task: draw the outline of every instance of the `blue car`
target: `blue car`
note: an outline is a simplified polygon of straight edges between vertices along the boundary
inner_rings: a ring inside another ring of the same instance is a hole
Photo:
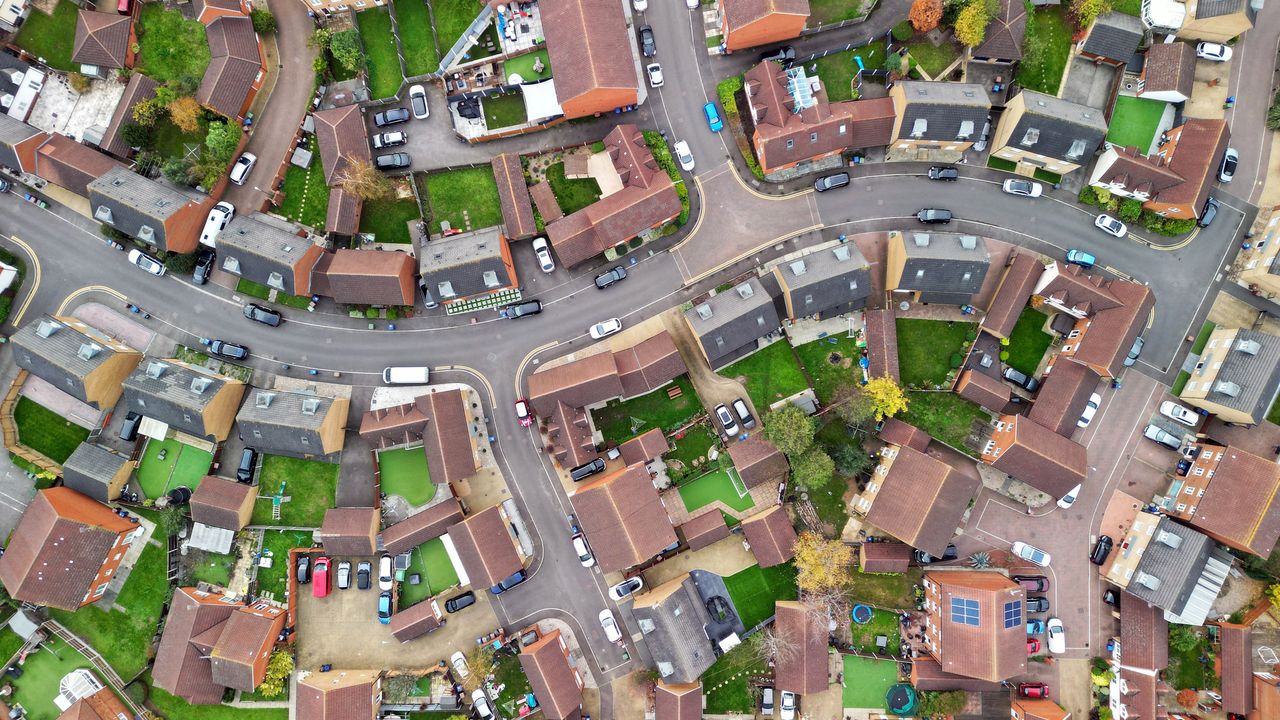
[[[1045,630],[1045,624],[1043,620],[1037,619],[1026,622],[1026,631],[1028,636],[1033,636],[1043,634]]]
[[[1069,249],[1065,255],[1066,262],[1077,265],[1085,269],[1092,269],[1096,263],[1096,259],[1093,255],[1081,250],[1075,249]]]
[[[528,577],[526,572],[522,569],[511,575],[490,588],[491,593],[496,595],[501,594],[525,581]]]
[[[391,616],[392,596],[391,591],[384,591],[380,593],[378,601],[378,619],[381,624],[389,624]]]
[[[720,132],[723,128],[723,123],[719,115],[718,110],[714,102],[709,102],[704,105],[704,113],[710,129],[713,132]]]

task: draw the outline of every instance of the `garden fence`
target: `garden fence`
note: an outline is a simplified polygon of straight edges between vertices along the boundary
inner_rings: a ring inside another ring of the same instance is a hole
[[[855,25],[860,24],[866,21],[877,4],[879,0],[874,0],[859,16],[845,20],[833,23],[820,24],[815,27],[807,27],[801,30],[800,35],[804,37],[827,31],[834,30]]]
[[[492,15],[492,7],[486,3],[481,10],[477,17],[441,60],[438,73],[442,74],[453,65],[456,60],[461,54],[473,37],[478,38],[488,24]]]
[[[88,644],[53,619],[47,621],[41,626],[47,631],[63,640],[74,649],[78,651],[92,663],[98,674],[105,678],[118,695],[128,706],[136,718],[151,720],[155,717],[149,710],[135,703],[133,699],[124,690],[125,683],[108,663]]]

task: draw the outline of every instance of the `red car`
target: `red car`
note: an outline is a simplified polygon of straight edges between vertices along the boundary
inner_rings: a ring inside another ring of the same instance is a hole
[[[1027,653],[1030,655],[1034,655],[1041,652],[1041,644],[1039,640],[1035,638],[1027,638]]]
[[[533,415],[528,403],[528,399],[520,398],[515,403],[515,410],[520,426],[527,427],[531,425],[533,421]]]
[[[1050,687],[1044,683],[1020,683],[1017,687],[1018,694],[1023,697],[1030,698],[1050,698]]]
[[[313,574],[313,580],[312,584],[313,596],[317,598],[323,598],[327,596],[331,589],[332,577],[330,571],[330,559],[327,557],[321,557],[316,561]]]

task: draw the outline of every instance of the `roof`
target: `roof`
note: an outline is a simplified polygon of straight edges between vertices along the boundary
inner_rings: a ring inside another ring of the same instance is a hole
[[[691,549],[695,551],[708,546],[730,535],[730,531],[726,523],[723,513],[717,509],[712,509],[695,516],[678,527],[679,532]]]
[[[932,439],[924,430],[894,418],[886,418],[881,425],[878,435],[883,442],[901,446],[908,446],[918,451],[923,452],[927,449]]]
[[[130,717],[131,713],[111,688],[103,687],[97,692],[77,700],[68,709],[58,716],[57,720],[117,720]]]
[[[827,631],[811,615],[802,603],[796,601],[776,601],[774,631],[779,639],[794,646],[794,651],[780,654],[775,660],[775,685],[779,691],[788,691],[803,695],[825,691],[828,686],[828,670]]]
[[[640,463],[645,463],[670,451],[671,447],[666,438],[661,428],[654,428],[623,443],[618,448],[624,464],[629,465]]]
[[[1022,59],[1022,45],[1026,34],[1027,16],[1024,4],[1015,0],[1001,0],[998,14],[991,18],[986,27],[983,42],[971,51],[971,55],[976,58],[991,58],[1008,61],[1014,61]]]
[[[19,158],[14,148],[33,137],[42,134],[40,130],[6,114],[0,113],[0,165],[16,169],[25,169],[29,172],[30,168],[22,168],[23,163]],[[5,75],[0,72],[0,79]],[[14,57],[13,62],[19,62]],[[0,68],[6,67],[0,63]]]
[[[124,466],[130,462],[128,457],[112,451],[102,446],[83,441],[64,462],[62,468],[64,485],[100,502],[107,502],[116,498],[109,497],[108,488],[109,483],[114,480]]]
[[[206,9],[212,9],[238,13],[242,12],[242,8],[240,0],[194,0],[193,5],[197,19],[201,16]]]
[[[1024,673],[1026,666],[1025,627],[1021,620],[1011,625],[1005,622],[1005,605],[1011,603],[1023,604],[1025,592],[1006,575],[995,571],[958,570],[926,573],[925,580],[937,586],[940,606],[932,611],[933,619],[931,625],[937,627],[937,647],[934,654],[946,672],[989,681],[1000,681]],[[954,613],[957,601],[977,602],[977,623],[958,622]]]
[[[133,109],[138,103],[153,98],[159,83],[142,73],[133,73],[130,77],[124,93],[118,102],[106,130],[99,145],[105,151],[121,158],[127,157],[132,149],[120,134],[123,126],[133,123]]]
[[[56,133],[50,135],[36,150],[35,175],[81,196],[87,196],[89,184],[114,168],[124,168],[121,163],[97,149],[77,142],[71,137]]]
[[[1010,336],[1037,283],[1045,268],[1036,255],[1030,252],[1016,252],[1010,260],[994,296],[981,323],[981,328],[998,337],[1005,338]]]
[[[758,433],[743,441],[731,444],[728,449],[728,453],[745,486],[751,488],[769,481],[782,481],[790,468],[787,459],[774,445],[764,438],[763,433]]]
[[[1175,204],[1179,203],[1188,204],[1197,214],[1203,206],[1216,177],[1216,173],[1227,146],[1231,130],[1224,119],[1187,119],[1182,127],[1169,132],[1170,136],[1177,135],[1177,143],[1167,167],[1185,181],[1181,184],[1175,185],[1155,196],[1155,201]]]
[[[321,673],[311,672],[300,678],[297,683],[297,716],[311,720],[375,720],[380,704],[373,699],[380,693],[379,679],[381,672],[373,670],[339,670]]]
[[[898,233],[897,239],[904,251],[905,262],[895,289],[920,291],[927,303],[930,294],[959,299],[978,293],[982,289],[990,264],[990,253],[983,238],[971,235],[929,232]]]
[[[169,186],[136,174],[119,165],[110,169],[88,185],[89,197],[95,219],[104,222],[110,221],[113,228],[132,236],[137,236],[143,226],[150,227],[158,244],[164,246],[166,238],[166,228],[164,224],[169,217],[193,204],[193,198]]]
[[[638,84],[635,67],[628,54],[618,52],[619,48],[628,47],[632,44],[621,5],[610,0],[547,0],[539,4],[550,64],[555,69],[555,90],[561,105],[601,89],[637,90]]]
[[[1226,447],[1217,465],[1192,518],[1192,524],[1202,530],[1262,557],[1268,556],[1280,539],[1280,504],[1276,495],[1280,492],[1280,464],[1235,447]]]
[[[1014,698],[1012,705],[1014,710],[1022,720],[1066,720],[1070,714],[1052,700],[1044,698]]]
[[[1103,112],[1095,108],[1041,93],[1024,89],[1021,94],[1025,110],[1011,130],[1008,142],[1009,146],[1039,155],[1079,165],[1086,164],[1107,135],[1108,125]]]
[[[502,153],[492,158],[491,163],[497,186],[505,233],[508,238],[521,239],[534,235],[537,231],[530,197],[519,155],[514,153]]]
[[[1071,437],[1090,397],[1096,390],[1101,379],[1099,375],[1090,368],[1068,357],[1059,356],[1048,374],[1043,377],[1041,387],[1027,416],[1031,420],[1065,437]]]
[[[859,547],[859,568],[862,572],[871,573],[905,573],[909,568],[912,557],[912,548],[908,545],[898,542],[863,542]]]
[[[193,435],[206,438],[215,435],[216,428],[206,427],[204,413],[208,405],[224,391],[242,393],[244,388],[242,383],[175,360],[148,360],[143,362],[124,380],[123,404],[116,410],[132,410]]]
[[[1056,498],[1061,498],[1085,479],[1087,470],[1086,450],[1083,446],[1023,416],[1005,415],[1000,421],[1013,424],[1013,441],[1009,447],[1004,448],[992,463],[992,467]]]
[[[325,223],[325,230],[336,234],[352,236],[357,233],[360,222],[362,206],[362,200],[357,196],[344,190],[339,186],[331,188],[329,195],[328,206]]]
[[[1138,17],[1119,12],[1110,12],[1096,18],[1081,46],[1080,52],[1120,62],[1127,62],[1137,50],[1143,39],[1144,33],[1142,22]]]
[[[1280,389],[1280,337],[1245,329],[1235,331],[1234,341],[1215,348],[1206,347],[1199,358],[1208,367],[1220,363],[1210,391],[1204,396],[1207,401],[1245,412],[1258,422],[1265,418]],[[1199,379],[1199,373],[1193,373],[1192,380]]]
[[[328,292],[320,293],[331,296],[337,303],[391,306],[412,306],[416,301],[416,268],[413,255],[402,251],[338,249],[331,254],[325,253],[316,268],[316,273],[321,276]]]
[[[391,616],[390,629],[394,637],[402,643],[407,642],[437,629],[443,621],[437,616],[438,609],[434,601],[427,600],[402,609]]]
[[[633,397],[647,393],[664,385],[688,371],[671,335],[664,330],[630,347],[613,352],[623,397]]]
[[[237,531],[243,529],[244,524],[240,519],[239,514],[248,497],[256,497],[256,490],[252,486],[215,476],[206,476],[196,488],[190,500],[192,521],[206,525]]]
[[[972,692],[994,692],[1006,690],[1001,682],[987,681],[946,672],[936,660],[926,655],[912,659],[911,682],[918,692],[930,692],[956,690],[962,690]]]
[[[672,684],[660,681],[655,684],[655,720],[701,720],[703,707],[703,690],[700,682]]]
[[[448,528],[463,520],[463,511],[458,500],[451,496],[444,500],[412,515],[407,518],[384,529],[382,534],[385,551],[394,555],[408,551],[430,540],[444,535]]]
[[[529,401],[539,416],[546,416],[554,412],[556,402],[562,402],[572,407],[582,407],[620,396],[622,388],[614,355],[608,352],[602,352],[548,368],[544,367],[528,377]]]
[[[936,556],[942,556],[962,521],[970,500],[975,497],[982,482],[976,474],[962,473],[941,459],[903,445],[891,459],[890,467],[866,515],[868,522],[908,544]]]
[[[321,527],[315,537],[322,543],[326,552],[335,555],[373,555],[376,551],[375,537],[380,526],[380,515],[377,508],[345,507],[329,508],[325,513]]]
[[[43,313],[38,319],[25,324],[10,336],[9,343],[18,366],[81,401],[97,405],[98,397],[91,399],[85,381],[96,370],[112,360],[120,352],[136,352],[124,344],[105,335],[88,325],[75,320],[65,321]]]
[[[523,568],[523,563],[513,541],[512,534],[500,506],[495,505],[473,515],[448,529],[448,534],[474,587],[491,587]]]
[[[496,226],[440,238],[419,249],[419,274],[438,299],[448,300],[493,292],[516,284],[517,280],[510,258],[510,250],[500,228]]]
[[[711,637],[707,627],[714,623],[692,576],[687,572],[635,597],[632,609],[637,625],[645,637],[647,646],[659,675],[666,681],[683,683],[696,681],[716,661],[715,638]]]
[[[254,282],[278,289],[290,295],[311,295],[312,272],[323,254],[322,248],[290,226],[282,226],[280,221],[261,213],[236,215],[218,235],[216,239],[220,268]]]
[[[429,469],[437,482],[457,482],[475,474],[477,467],[471,434],[471,424],[474,419],[461,389],[433,392],[414,400],[428,418],[423,434],[423,441]]]
[[[116,545],[120,535],[139,527],[106,506],[69,488],[57,487],[38,491],[23,513],[0,560],[0,580],[11,596],[21,601],[68,610],[79,608],[109,553]],[[75,542],[65,541],[70,536]]]
[[[1162,610],[1127,592],[1123,592],[1121,598],[1120,629],[1120,639],[1126,666],[1151,671],[1159,671],[1168,665],[1168,624]]]
[[[975,369],[965,369],[958,375],[954,391],[962,397],[994,412],[1003,412],[1010,401],[1012,394],[1010,387],[999,379]]]
[[[1126,588],[1129,593],[1166,611],[1166,617],[1171,620],[1188,609],[1187,604],[1202,583],[1206,589],[1212,589],[1212,583],[1201,581],[1207,570],[1213,576],[1219,569],[1205,567],[1211,563],[1225,565],[1221,572],[1224,576],[1231,556],[1222,551],[1220,556],[1216,555],[1214,541],[1198,531],[1162,516],[1151,539],[1138,562],[1131,581]],[[1156,579],[1155,583],[1143,584],[1141,575],[1146,575]],[[1217,578],[1217,588],[1209,602],[1215,599],[1224,578]],[[1203,607],[1206,615],[1209,607]]]
[[[269,651],[274,644],[284,621],[284,608],[269,606],[273,614],[263,615],[240,608],[228,617],[210,654],[213,683],[251,693],[265,674],[265,663],[262,671],[257,671],[254,665],[264,650]]]
[[[132,21],[132,15],[123,15],[113,12],[98,12],[80,9],[78,13],[71,59],[73,63],[116,69],[125,67],[129,52]]]
[[[1194,86],[1194,79],[1196,60],[1194,48],[1190,43],[1181,42],[1157,43],[1147,50],[1142,76],[1144,84],[1140,95],[1156,92],[1175,92],[1190,99]]]
[[[890,376],[896,381],[900,381],[895,315],[892,309],[882,309],[880,310],[869,310],[864,313],[867,341],[869,373],[872,377]]]
[[[238,118],[263,67],[259,42],[251,21],[246,15],[218,17],[205,27],[206,39],[212,56],[195,97],[200,103],[233,120]]]
[[[1111,286],[1102,275],[1089,275],[1078,266],[1056,261],[1047,267],[1038,280],[1035,293],[1061,306],[1072,310],[1080,316],[1119,306],[1122,301],[1111,292]]]
[[[744,355],[744,350],[755,350],[759,339],[778,330],[781,322],[772,297],[756,277],[728,289],[685,311],[684,315],[707,357],[712,368],[717,369]]]
[[[807,17],[810,12],[808,0],[727,0],[720,5],[729,32],[735,31],[762,19],[781,14],[795,15]]]
[[[1249,10],[1249,3],[1244,0],[1201,0],[1194,9],[1196,19],[1212,18]]]
[[[193,704],[215,704],[220,702],[225,689],[229,686],[249,693],[265,676],[265,658],[273,646],[286,618],[285,608],[259,601],[247,606],[218,593],[205,592],[191,587],[182,587],[174,592],[153,668],[153,677],[156,686]]]
[[[896,85],[901,88],[905,107],[898,109],[902,119],[896,139],[919,141],[977,141],[991,107],[985,88],[979,84],[913,81],[901,81]]]
[[[575,489],[570,498],[579,520],[589,539],[602,572],[611,572],[625,569],[649,559],[678,541],[661,500],[645,467],[637,464],[604,475]]]
[[[582,708],[582,690],[580,678],[566,657],[567,651],[559,629],[540,637],[535,643],[522,647],[519,658],[534,694],[545,716],[551,720],[565,720]]]
[[[573,468],[594,460],[598,457],[588,414],[584,408],[573,407],[563,402],[558,402],[550,415],[544,415],[547,419],[546,435],[549,441],[550,451],[562,467]]]
[[[1249,627],[1225,622],[1220,624],[1221,658],[1221,689],[1223,710],[1228,713],[1243,716],[1253,710],[1253,666],[1252,662],[1253,646]]]
[[[742,530],[752,553],[760,567],[765,568],[784,563],[794,557],[794,546],[797,537],[789,516],[783,506],[777,505],[768,510],[748,518],[741,523]]]
[[[354,162],[358,163],[371,161],[372,155],[360,106],[355,104],[315,112],[312,116],[314,121],[315,133],[327,185],[337,185],[348,164]]]
[[[1137,337],[1144,331],[1155,302],[1154,294],[1148,286],[1137,282],[1117,281],[1111,284],[1111,291],[1123,302],[1121,306],[1100,311],[1091,318],[1087,331],[1079,342],[1074,357],[1077,361],[1097,367],[1106,368],[1114,378],[1123,368],[1123,362]]]
[[[869,264],[855,245],[847,242],[806,253],[775,265],[773,270],[785,295],[789,298],[790,314],[795,318],[817,315],[837,314],[865,305],[866,299],[872,294],[873,288]]]
[[[237,414],[236,421],[240,437],[262,452],[292,455],[324,455],[330,452],[324,445],[322,430],[329,419],[330,410],[339,413],[339,427],[345,426],[348,402],[309,392],[296,392],[259,389],[253,389]]]

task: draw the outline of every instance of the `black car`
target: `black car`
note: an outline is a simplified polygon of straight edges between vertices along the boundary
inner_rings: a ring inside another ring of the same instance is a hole
[[[1198,222],[1199,227],[1208,227],[1215,218],[1220,206],[1219,202],[1215,199],[1210,197],[1207,199]]]
[[[368,590],[371,586],[371,575],[372,567],[370,561],[360,561],[357,566],[356,576],[358,589],[363,590]]]
[[[1040,387],[1040,382],[1035,378],[1029,376],[1011,367],[1007,367],[1002,374],[1003,378],[1023,388],[1029,392],[1035,392]]]
[[[1027,597],[1026,607],[1028,612],[1037,613],[1048,612],[1050,607],[1049,601],[1046,597],[1040,596]]]
[[[308,584],[311,580],[311,559],[310,555],[304,554],[300,554],[297,559],[296,566],[296,581],[301,584]]]
[[[814,190],[818,192],[822,192],[847,186],[850,182],[850,176],[846,173],[842,172],[822,177],[815,181]]]
[[[126,415],[119,434],[121,439],[127,442],[133,442],[137,437],[142,417],[139,413],[131,411]]]
[[[919,211],[916,215],[917,220],[921,223],[926,224],[949,224],[953,218],[951,211],[945,209],[927,208]]]
[[[598,289],[605,289],[622,280],[626,279],[627,275],[623,266],[617,266],[595,277],[595,284]]]
[[[1112,538],[1106,535],[1101,535],[1090,554],[1090,561],[1094,564],[1099,566],[1104,564],[1113,546],[1113,542]]]
[[[252,448],[247,447],[243,449],[239,464],[236,471],[236,477],[238,482],[245,484],[252,484],[257,462],[257,451]]]
[[[214,251],[206,249],[202,249],[198,254],[192,278],[193,282],[197,285],[202,285],[206,284],[212,271],[216,255]]]
[[[278,312],[261,306],[254,303],[250,303],[244,306],[243,314],[246,318],[269,326],[276,327],[280,325],[283,319],[282,315]]]
[[[406,153],[391,153],[377,156],[375,159],[375,166],[380,170],[390,170],[408,168],[411,164],[411,157]]]
[[[500,594],[524,582],[529,575],[522,568],[489,589],[495,595]]]
[[[374,118],[375,126],[382,127],[403,123],[408,121],[410,117],[410,111],[404,108],[396,107],[375,114]]]
[[[462,594],[446,600],[445,605],[446,612],[454,613],[472,605],[476,602],[475,594],[469,591]]]
[[[542,313],[542,307],[541,302],[535,299],[506,306],[502,311],[504,317],[512,319],[517,319]]]
[[[958,169],[952,166],[932,166],[928,172],[928,178],[932,180],[947,181],[956,181],[959,177]]]
[[[571,480],[574,482],[579,482],[606,469],[604,459],[598,457],[591,461],[573,468],[570,471]]]
[[[949,544],[944,551],[944,554],[940,557],[933,556],[922,550],[916,549],[913,553],[916,562],[921,565],[926,565],[938,562],[944,562],[954,560],[959,556],[955,544]]]
[[[248,359],[250,355],[249,349],[242,345],[227,342],[227,341],[215,339],[211,341],[208,347],[210,354],[232,360],[242,361]]]
[[[643,56],[647,58],[653,58],[656,54],[656,42],[651,26],[644,25],[639,28],[638,33],[641,49]]]
[[[771,51],[767,51],[760,56],[760,62],[768,62],[772,61],[784,63],[790,63],[795,60],[796,55],[795,48],[789,45],[786,45]]]
[[[1025,590],[1031,592],[1044,592],[1048,590],[1049,586],[1048,578],[1042,575],[1016,575],[1010,578]]]
[[[1108,589],[1103,594],[1102,599],[1104,603],[1115,608],[1120,608],[1120,595],[1115,589]]]

